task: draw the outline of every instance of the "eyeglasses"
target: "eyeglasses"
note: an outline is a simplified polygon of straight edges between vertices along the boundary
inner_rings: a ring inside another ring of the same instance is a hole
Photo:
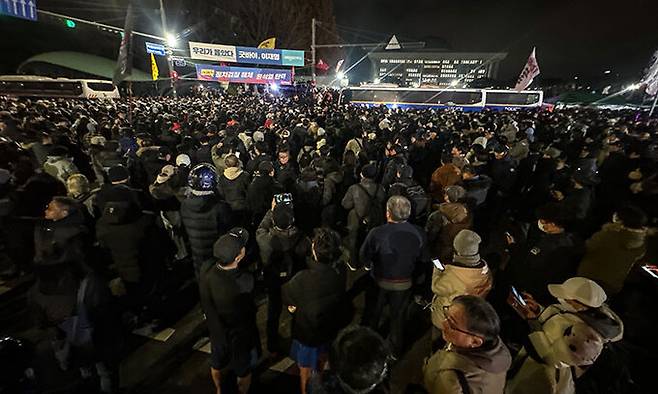
[[[482,335],[477,334],[464,330],[460,329],[455,323],[448,313],[449,311],[450,306],[443,306],[442,308],[445,320],[447,323],[448,327],[452,330],[483,339]]]

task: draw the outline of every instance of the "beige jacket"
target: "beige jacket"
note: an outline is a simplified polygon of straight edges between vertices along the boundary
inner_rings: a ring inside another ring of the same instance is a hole
[[[484,266],[479,268],[473,268],[449,264],[445,264],[445,270],[441,271],[434,267],[432,278],[432,289],[434,296],[432,303],[432,311],[431,316],[433,325],[440,329],[444,319],[443,312],[443,306],[449,306],[455,297],[462,295],[474,295],[482,297],[486,297],[491,289],[493,282],[493,278],[488,266],[484,262]]]

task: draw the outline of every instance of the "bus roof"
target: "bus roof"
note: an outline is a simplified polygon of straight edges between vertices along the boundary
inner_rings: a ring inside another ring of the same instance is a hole
[[[71,82],[82,81],[96,83],[113,83],[109,80],[87,79],[72,79],[60,77],[54,78],[44,76],[30,75],[0,75],[0,81],[29,81],[50,82]]]

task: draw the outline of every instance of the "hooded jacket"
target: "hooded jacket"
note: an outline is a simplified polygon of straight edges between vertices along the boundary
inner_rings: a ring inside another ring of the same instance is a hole
[[[430,394],[451,394],[455,393],[490,394],[503,394],[505,385],[506,373],[511,364],[511,355],[501,339],[497,338],[494,344],[474,349],[458,349],[450,344],[444,349],[437,352],[428,359],[423,369],[425,387]]]
[[[463,229],[470,229],[472,225],[471,217],[465,205],[460,203],[443,203],[439,205],[439,209],[430,215],[426,224],[426,229],[428,237],[428,243],[434,256],[438,256],[444,263],[452,260],[453,252],[453,241],[456,235]]]
[[[61,181],[66,184],[67,179],[71,175],[79,172],[78,168],[73,163],[72,159],[64,156],[47,156],[46,162],[42,165],[45,172]]]
[[[644,255],[646,251],[646,239],[647,231],[643,229],[630,229],[618,223],[607,223],[586,242],[586,252],[578,268],[578,275],[594,280],[603,288],[609,297],[620,292],[631,269]]]
[[[220,194],[226,201],[234,211],[242,211],[247,210],[247,192],[250,182],[250,175],[237,167],[231,167],[225,169],[222,176],[218,178],[218,189]]]
[[[461,295],[475,295],[485,298],[491,289],[493,284],[493,277],[489,268],[483,259],[474,264],[463,264],[459,263],[445,264],[445,270],[441,271],[435,267],[433,271],[431,287],[434,294],[431,317],[433,325],[440,329],[444,319],[443,310],[443,306],[447,306],[451,304],[453,299]]]

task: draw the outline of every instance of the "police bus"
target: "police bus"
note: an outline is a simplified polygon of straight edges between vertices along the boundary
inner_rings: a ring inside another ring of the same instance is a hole
[[[513,110],[523,108],[536,108],[541,107],[543,100],[543,91],[527,91],[472,89],[443,89],[434,87],[430,88],[404,88],[388,86],[362,86],[346,88],[343,92],[343,101],[356,105],[369,106],[385,105],[391,108],[454,108],[466,111],[477,111],[487,108],[499,110]]]
[[[0,95],[13,96],[44,97],[58,97],[81,98],[93,99],[102,98],[119,98],[120,94],[116,86],[113,85],[111,81],[101,80],[56,78],[51,78],[39,76],[23,75],[10,75],[8,76],[0,76]]]

